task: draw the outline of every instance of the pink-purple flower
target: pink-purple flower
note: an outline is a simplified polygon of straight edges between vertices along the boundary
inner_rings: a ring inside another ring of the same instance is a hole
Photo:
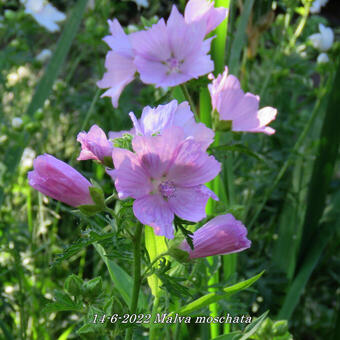
[[[87,134],[85,131],[79,133],[77,137],[77,141],[81,143],[82,149],[79,156],[76,160],[87,160],[91,159],[104,162],[106,157],[112,158],[113,143],[107,139],[104,131],[99,127],[97,125],[93,125]]]
[[[124,149],[114,148],[112,156],[115,169],[106,171],[115,181],[116,188],[121,199],[129,197],[134,198],[133,209],[135,216],[141,223],[152,226],[157,235],[163,235],[169,238],[173,238],[174,232],[172,224],[175,214],[181,218],[190,221],[197,222],[206,216],[205,211],[205,206],[210,196],[217,201],[217,196],[203,184],[211,180],[220,172],[221,166],[214,157],[203,151],[201,145],[191,137],[185,138],[183,130],[177,127],[171,127],[163,131],[162,135],[152,136],[135,136],[132,142],[133,152]]]
[[[187,4],[185,8],[184,17],[186,22],[189,23],[200,21],[206,22],[206,34],[207,34],[216,28],[226,17],[228,13],[227,9],[223,7],[215,8],[214,5],[214,1],[204,0],[190,0]]]
[[[224,215],[220,215],[214,218],[193,233],[193,241],[194,249],[192,250],[185,239],[180,246],[181,249],[189,253],[190,258],[197,258],[239,252],[248,248],[251,246],[251,241],[247,239],[247,230],[241,222],[235,219],[233,215],[229,214]]]
[[[269,107],[265,107],[259,110],[260,97],[250,93],[244,93],[241,88],[239,80],[234,75],[228,75],[228,69],[226,66],[224,73],[219,75],[215,80],[211,74],[210,76],[213,81],[208,87],[211,95],[212,105],[213,109],[219,113],[219,120],[231,121],[233,131],[256,132],[262,132],[271,135],[276,131],[266,125],[275,119],[277,112],[276,108]]]
[[[103,39],[110,47],[112,50],[107,53],[105,64],[107,71],[101,80],[97,82],[98,87],[103,88],[110,88],[101,96],[104,97],[106,96],[111,97],[113,106],[118,108],[118,100],[121,93],[127,84],[128,84],[134,79],[136,71],[136,67],[133,62],[134,58],[134,53],[129,39],[116,18],[112,21],[108,20],[111,35],[107,36]]]
[[[202,149],[206,150],[213,141],[214,137],[214,132],[202,123],[196,123],[194,116],[188,103],[184,102],[180,104],[174,99],[170,103],[152,108],[148,106],[144,108],[140,119],[138,120],[135,115],[131,111],[130,116],[134,126],[132,130],[128,131],[123,131],[135,135],[139,135],[150,136],[158,134],[162,134],[163,130],[175,126],[182,128],[185,137],[193,137],[195,141],[201,144]],[[109,135],[110,139],[116,138],[123,134],[123,132],[119,133],[115,132],[114,133],[110,132]]]
[[[107,71],[102,79],[96,84],[101,88],[110,88],[102,95],[111,97],[113,106],[117,108],[119,97],[124,87],[133,80],[136,71],[138,72],[142,81],[147,84],[153,84],[157,87],[175,86],[208,73],[214,69],[213,62],[208,54],[212,38],[204,40],[207,28],[206,19],[197,20],[187,23],[183,16],[178,11],[174,5],[166,24],[163,18],[154,25],[148,29],[126,35],[117,20],[109,21],[111,35],[104,38],[112,50],[107,55],[105,64]]]
[[[90,194],[89,189],[92,185],[88,180],[72,167],[58,159],[48,154],[44,154],[37,157],[33,162],[34,170],[29,172],[28,175],[29,184],[35,189],[48,196],[74,207],[82,205],[95,205]]]

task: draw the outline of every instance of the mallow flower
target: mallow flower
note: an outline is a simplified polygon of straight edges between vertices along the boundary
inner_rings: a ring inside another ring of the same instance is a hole
[[[91,197],[89,189],[92,185],[88,180],[72,167],[58,159],[48,154],[44,154],[37,157],[33,162],[34,171],[28,172],[28,180],[31,187],[50,197],[65,203],[71,206],[76,207],[82,205],[95,205]]]
[[[126,35],[117,20],[109,22],[111,35],[104,38],[113,51],[107,53],[105,64],[107,71],[97,85],[101,88],[110,88],[102,96],[111,96],[113,106],[117,108],[119,97],[124,87],[133,80],[136,70],[139,74],[141,81],[147,84],[153,84],[157,87],[175,86],[213,71],[214,66],[213,62],[208,54],[212,38],[204,40],[206,33],[206,24],[204,20],[187,23],[174,5],[166,24],[163,18],[148,29]]]
[[[82,149],[77,160],[87,160],[91,159],[96,160],[100,162],[105,163],[105,159],[107,156],[110,160],[112,156],[113,143],[107,139],[105,132],[101,128],[94,124],[87,133],[84,131],[79,133],[77,137],[77,141],[81,143],[81,147]]]
[[[214,5],[214,1],[204,0],[190,0],[185,7],[184,16],[186,22],[189,23],[200,21],[204,21],[206,24],[206,34],[207,34],[216,28],[226,17],[228,13],[227,9],[223,7],[215,8]]]
[[[117,19],[112,20],[114,21],[108,20],[111,35],[107,36],[103,39],[109,46],[112,50],[107,53],[105,62],[106,72],[101,80],[97,82],[97,86],[101,88],[110,88],[100,97],[104,97],[106,96],[111,97],[113,107],[118,107],[118,100],[125,86],[133,80],[137,70],[134,64],[134,54],[130,40],[119,23]]]
[[[312,34],[309,38],[311,41],[314,47],[315,48],[321,51],[326,51],[330,49],[334,41],[334,34],[332,29],[328,27],[326,27],[322,24],[319,24],[319,33]]]
[[[58,22],[64,21],[66,17],[65,14],[59,11],[46,0],[20,0],[25,6],[25,13],[32,15],[34,19],[38,22],[38,24],[44,27],[51,32],[59,31],[59,27],[57,23]]]
[[[185,239],[180,246],[181,249],[189,253],[190,259],[218,255],[223,255],[243,251],[251,246],[251,242],[247,237],[247,229],[241,222],[235,219],[233,215],[229,214],[217,216],[204,225],[193,233],[192,237],[194,249],[191,248]]]
[[[202,150],[201,145],[192,138],[185,138],[182,129],[174,126],[163,131],[162,135],[150,136],[135,136],[132,141],[133,152],[125,149],[114,148],[112,155],[115,170],[106,170],[114,181],[120,199],[124,199],[129,197],[134,198],[133,209],[134,214],[141,223],[152,226],[156,234],[170,238],[174,237],[173,221],[175,214],[181,218],[189,221],[198,222],[206,216],[205,207],[209,197],[218,200],[217,196],[203,184],[213,179],[221,171],[221,164]]]
[[[211,97],[213,109],[219,113],[219,120],[230,121],[232,131],[255,132],[262,132],[270,135],[276,132],[272,127],[265,126],[275,119],[277,112],[276,108],[269,107],[265,107],[259,110],[259,96],[249,93],[244,93],[241,88],[239,80],[234,75],[228,75],[228,68],[225,66],[225,71],[215,79],[212,74],[208,76],[213,80],[212,84],[208,85]]]
[[[125,132],[135,135],[139,135],[150,136],[158,134],[162,134],[164,130],[173,126],[182,127],[185,137],[193,137],[195,141],[201,144],[202,149],[206,150],[213,141],[214,137],[214,132],[202,123],[196,123],[193,112],[190,109],[188,102],[183,102],[178,104],[177,100],[172,100],[170,103],[152,108],[148,106],[144,108],[140,119],[137,119],[133,112],[129,113],[134,126],[132,130],[119,133],[115,132],[109,132],[109,138],[111,139],[119,137]]]

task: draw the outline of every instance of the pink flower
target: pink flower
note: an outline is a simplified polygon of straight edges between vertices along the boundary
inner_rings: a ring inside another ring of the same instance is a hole
[[[194,250],[191,249],[186,240],[182,242],[180,248],[188,252],[191,259],[192,258],[196,258],[233,253],[242,251],[250,247],[252,242],[247,239],[247,230],[244,225],[230,214],[226,214],[215,217],[203,226],[193,233],[193,240]]]
[[[127,84],[129,84],[134,78],[136,70],[136,67],[133,62],[134,55],[130,41],[128,37],[120,25],[117,19],[112,20],[114,21],[108,21],[111,35],[107,36],[103,39],[110,47],[113,51],[109,51],[106,57],[105,64],[107,71],[101,80],[97,82],[97,86],[101,88],[110,88],[100,97],[104,97],[106,96],[111,97],[113,107],[118,107],[118,100],[121,93]]]
[[[205,22],[194,22],[190,24],[186,23],[183,16],[178,11],[174,5],[166,25],[163,18],[156,24],[147,30],[133,33],[131,36],[132,45],[135,52],[135,58],[134,62],[140,75],[141,80],[147,84],[155,84],[156,87],[167,86],[175,86],[208,73],[214,69],[214,64],[207,53],[210,49],[211,39],[204,40],[206,29]]]
[[[227,9],[222,7],[216,8],[214,6],[214,1],[202,0],[190,0],[187,4],[185,8],[184,17],[186,22],[189,23],[200,21],[206,22],[206,34],[207,34],[216,28],[226,17],[228,13]]]
[[[204,40],[206,32],[206,23],[204,19],[190,23],[186,23],[184,18],[174,5],[169,18],[166,24],[163,18],[156,24],[146,30],[126,35],[117,20],[109,21],[111,35],[103,39],[111,48],[106,57],[105,66],[108,70],[97,84],[100,88],[110,88],[102,96],[111,96],[113,106],[117,108],[119,97],[124,87],[134,79],[137,70],[140,75],[140,79],[147,84],[155,84],[156,87],[175,86],[213,71],[214,65],[208,54],[212,38]]]
[[[135,136],[132,142],[134,153],[128,150],[118,148],[114,148],[112,155],[115,169],[106,171],[114,180],[119,197],[123,199],[130,197],[134,198],[133,210],[136,217],[141,223],[152,226],[157,235],[163,235],[169,238],[173,238],[174,232],[172,224],[175,214],[183,219],[196,222],[205,217],[205,206],[209,197],[218,200],[215,194],[202,184],[212,180],[220,172],[221,166],[215,159],[202,150],[201,145],[190,138],[184,138],[183,130],[177,127],[172,127],[163,131],[162,135],[152,136]]]
[[[155,108],[152,108],[148,106],[144,108],[141,118],[138,120],[131,111],[130,116],[134,125],[134,133],[132,134],[149,136],[157,134],[162,134],[163,130],[173,126],[177,126],[182,128],[184,132],[184,136],[187,137],[192,136],[194,140],[201,144],[202,149],[206,150],[211,143],[213,142],[214,134],[213,130],[209,129],[202,123],[196,123],[194,116],[187,102],[184,102],[178,105],[178,101],[174,100],[165,105],[160,105]]]
[[[77,137],[77,141],[81,143],[82,149],[79,156],[76,160],[84,160],[93,159],[104,163],[104,158],[107,157],[111,158],[112,156],[113,144],[107,138],[103,130],[96,125],[93,125],[90,129],[88,133],[84,132],[80,132]]]
[[[269,135],[275,133],[275,129],[265,126],[275,119],[277,112],[276,108],[269,107],[265,107],[259,110],[259,97],[250,93],[245,94],[241,88],[239,80],[234,75],[228,75],[228,69],[226,66],[224,73],[215,79],[210,75],[213,80],[212,84],[208,85],[211,96],[213,109],[219,113],[220,120],[232,121],[232,131],[261,132],[265,133]]]
[[[90,182],[72,167],[67,164],[48,154],[37,156],[33,163],[34,169],[35,170],[28,172],[28,176],[29,184],[34,188],[44,194],[74,207],[82,205],[95,205],[90,195],[89,187],[92,186]]]

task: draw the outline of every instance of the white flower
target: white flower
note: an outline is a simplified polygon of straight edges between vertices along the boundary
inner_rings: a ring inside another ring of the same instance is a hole
[[[32,167],[33,165],[33,161],[36,155],[35,151],[32,148],[28,147],[24,149],[23,154],[21,160],[21,167],[25,169],[28,169]]]
[[[51,50],[47,49],[43,49],[36,57],[36,61],[37,60],[43,63],[44,62],[48,60],[51,56],[52,54]]]
[[[321,7],[325,6],[327,4],[328,0],[315,0],[310,8],[310,12],[314,14],[317,13],[319,13],[321,11]]]
[[[148,0],[133,0],[137,5],[139,7],[148,7],[149,3],[148,5]]]
[[[319,24],[319,29],[320,33],[312,34],[309,38],[315,48],[320,50],[322,51],[326,51],[331,48],[332,45],[334,41],[334,34],[331,28],[327,27],[326,28],[323,24]]]
[[[329,58],[327,54],[325,53],[321,53],[317,58],[317,63],[322,64],[320,63],[325,63],[329,62]]]
[[[35,20],[42,26],[46,28],[49,32],[54,32],[59,30],[59,26],[55,23],[65,20],[66,17],[65,14],[59,11],[45,0],[20,0],[25,6],[25,13],[32,15]]]
[[[12,127],[16,129],[20,128],[22,126],[23,122],[23,120],[21,118],[17,117],[16,117],[12,119]]]

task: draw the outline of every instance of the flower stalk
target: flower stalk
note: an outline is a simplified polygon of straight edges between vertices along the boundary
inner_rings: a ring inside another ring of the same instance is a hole
[[[141,246],[142,232],[143,228],[142,224],[138,223],[136,229],[133,241],[134,243],[134,274],[133,279],[134,279],[130,311],[131,314],[136,312],[141,282]],[[129,327],[126,332],[125,340],[131,340],[133,333],[133,327]]]

